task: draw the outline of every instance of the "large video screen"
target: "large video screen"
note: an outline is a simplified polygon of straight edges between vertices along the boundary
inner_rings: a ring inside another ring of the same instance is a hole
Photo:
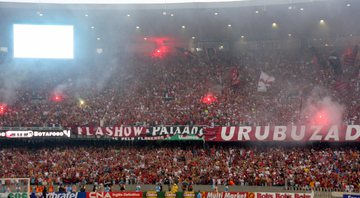
[[[14,58],[32,58],[55,59],[74,59],[74,27],[70,25],[44,25],[22,24],[13,24],[13,38]]]

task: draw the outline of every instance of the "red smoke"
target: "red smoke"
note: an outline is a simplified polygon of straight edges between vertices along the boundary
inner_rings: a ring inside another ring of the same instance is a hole
[[[148,37],[145,42],[153,44],[154,47],[151,50],[151,54],[150,52],[151,57],[156,58],[163,58],[167,56],[171,51],[174,47],[174,42],[175,42],[173,38],[165,37]]]
[[[152,57],[155,58],[162,58],[166,56],[168,52],[169,51],[167,46],[160,46],[154,50],[152,54]]]
[[[64,97],[60,94],[58,93],[57,93],[53,94],[53,96],[51,98],[52,101],[55,102],[59,102],[63,101]]]
[[[215,102],[217,102],[217,98],[211,93],[210,93],[206,94],[206,95],[202,97],[201,101],[202,103],[210,105],[211,104]]]
[[[6,110],[5,104],[0,104],[0,115],[4,114],[5,112],[5,108]]]
[[[316,113],[313,119],[314,124],[318,125],[325,126],[331,123],[329,123],[329,119],[328,112],[325,110],[320,110],[320,111]]]

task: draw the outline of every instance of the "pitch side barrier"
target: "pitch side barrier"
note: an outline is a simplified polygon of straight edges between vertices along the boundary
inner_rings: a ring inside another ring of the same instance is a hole
[[[70,192],[64,193],[54,192],[52,193],[48,193],[46,194],[46,198],[86,198],[86,193],[84,192]],[[38,193],[32,193],[30,194],[30,198],[44,198],[43,195],[44,194],[40,192]],[[22,197],[12,197],[15,198],[24,198]]]
[[[58,193],[48,193],[45,198],[314,198],[314,193],[299,193],[267,192],[196,192],[192,191],[186,192],[170,192],[172,191],[162,192],[151,191],[143,192],[135,192],[135,191],[124,192],[80,192]],[[27,193],[0,193],[0,198],[28,198]],[[42,197],[42,193],[32,193],[29,198],[35,198]],[[343,198],[357,198],[360,196],[347,195]]]
[[[86,192],[86,198],[143,198],[141,197],[148,198],[195,198],[199,197],[204,198],[312,198],[315,196],[311,193],[287,193],[257,192],[175,192],[177,193],[168,191],[166,192],[147,191],[147,192]],[[46,198],[85,198],[83,193],[74,195],[68,195],[64,196],[60,195]],[[200,193],[200,197],[198,194]]]
[[[205,198],[314,198],[314,194],[312,193],[297,193],[267,192],[179,192],[175,193],[171,192],[161,192],[149,191],[143,194],[146,195],[146,198],[200,198],[198,197]]]
[[[344,193],[343,198],[360,198],[360,194],[355,195],[349,194],[345,194]]]
[[[29,196],[28,192],[4,192],[0,193],[0,198],[28,198]]]

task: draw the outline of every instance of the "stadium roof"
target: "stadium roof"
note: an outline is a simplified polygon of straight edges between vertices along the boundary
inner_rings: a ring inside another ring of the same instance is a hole
[[[159,5],[165,5],[172,9],[181,8],[212,8],[231,7],[254,6],[276,5],[281,4],[291,4],[315,2],[319,2],[330,1],[328,0],[0,0],[0,7],[15,7],[34,4],[56,4],[57,6],[62,5],[113,5],[119,5],[123,6],[130,5],[143,5],[140,8],[158,8]],[[133,7],[134,9],[138,9],[139,7]]]
[[[30,0],[0,0],[0,46],[11,46],[12,25],[20,23],[31,24],[57,24],[74,25],[77,33],[88,43],[100,46],[123,46],[131,41],[153,37],[165,37],[176,38],[182,41],[196,44],[200,42],[211,45],[220,41],[225,43],[244,40],[249,41],[284,40],[302,40],[315,39],[323,41],[335,40],[339,37],[348,36],[359,36],[360,28],[356,19],[360,18],[360,0],[246,0],[229,2],[162,4],[139,4],[135,5],[125,4],[102,4],[51,4],[59,0],[31,0],[36,3],[23,3]],[[73,0],[72,3],[78,2],[81,0]],[[104,3],[111,0],[100,0]],[[167,3],[174,0],[166,0]],[[84,0],[89,2],[94,0]],[[87,42],[87,38],[92,42]],[[62,0],[69,2],[71,0]]]
[[[265,0],[267,1],[261,0],[40,0],[0,0],[0,2],[26,3],[46,3],[67,4],[162,4],[183,3],[208,3],[219,2],[217,3],[226,2],[261,2],[262,4],[281,3],[293,3],[306,2],[323,1],[327,1],[325,0]]]

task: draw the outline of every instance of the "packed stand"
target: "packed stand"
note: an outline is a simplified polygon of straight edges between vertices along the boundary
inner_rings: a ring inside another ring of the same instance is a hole
[[[140,56],[123,59],[115,63],[93,66],[89,69],[80,67],[80,71],[73,69],[54,71],[47,71],[40,74],[33,73],[23,74],[22,78],[16,83],[2,83],[0,91],[5,110],[1,112],[0,126],[60,126],[64,127],[81,126],[146,125],[275,125],[306,123],[310,118],[304,112],[310,97],[315,94],[320,98],[328,95],[334,101],[344,106],[345,111],[342,121],[346,123],[360,123],[360,105],[357,99],[359,95],[358,67],[343,67],[344,72],[340,75],[336,74],[330,66],[324,66],[312,60],[313,56],[309,51],[302,52],[292,51],[274,50],[270,51],[247,52],[234,57],[226,53],[219,53],[211,57],[199,54],[193,57],[187,57],[176,54],[161,58],[155,58]],[[261,70],[276,78],[266,92],[258,92],[257,88]],[[201,99],[209,93],[214,94],[215,100],[210,104],[204,104]],[[12,97],[4,97],[9,91]],[[5,71],[2,76],[10,75]],[[2,78],[4,82],[10,80]]]
[[[0,178],[7,178],[21,177],[30,178],[32,185],[75,185],[96,184],[100,185],[143,184],[157,184],[170,185],[174,183],[180,185],[185,182],[189,184],[218,185],[282,186],[295,187],[302,189],[331,189],[359,191],[360,187],[360,151],[357,147],[349,148],[324,148],[300,147],[287,148],[283,147],[266,147],[254,146],[247,148],[214,146],[210,148],[202,148],[197,146],[179,147],[153,147],[149,146],[131,147],[109,146],[105,147],[93,146],[63,147],[56,146],[52,147],[31,148],[18,147],[0,150]]]

